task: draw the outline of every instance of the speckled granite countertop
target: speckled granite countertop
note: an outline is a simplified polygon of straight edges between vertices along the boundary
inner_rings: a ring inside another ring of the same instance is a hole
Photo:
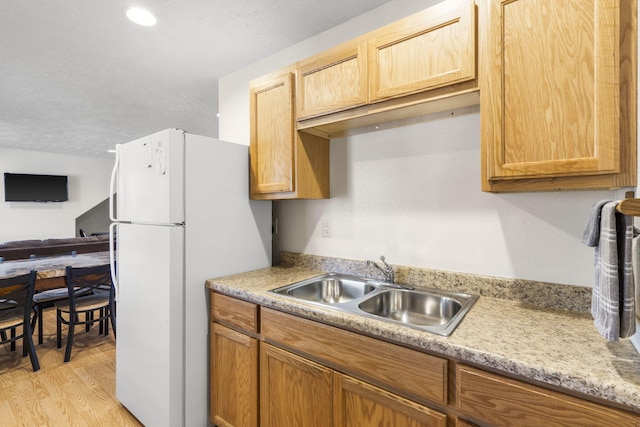
[[[377,320],[339,312],[283,297],[267,291],[324,273],[304,267],[273,267],[210,280],[206,284],[211,289],[265,306],[286,311],[309,318],[401,343],[460,360],[481,365],[534,380],[584,393],[622,405],[640,414],[640,355],[629,341],[608,342],[597,333],[590,315],[572,311],[543,308],[514,301],[481,296],[450,337],[444,337]]]
[[[31,269],[37,270],[37,278],[42,279],[65,276],[66,274],[65,268],[69,265],[76,267],[87,267],[107,264],[110,262],[109,251],[89,253],[78,254],[74,256],[68,255],[55,256],[21,260],[7,261],[0,263],[0,278],[29,273]]]

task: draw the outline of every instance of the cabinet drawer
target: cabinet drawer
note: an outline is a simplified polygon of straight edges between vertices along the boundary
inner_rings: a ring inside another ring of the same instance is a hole
[[[259,306],[255,304],[244,301],[218,293],[212,291],[211,296],[211,317],[213,321],[254,333],[259,333]]]
[[[447,360],[359,334],[269,309],[262,308],[262,337],[268,341],[279,344],[313,358],[335,369],[410,398],[447,404]]]
[[[457,393],[458,409],[465,414],[491,424],[500,425],[590,426],[640,426],[640,417],[623,411],[607,407],[515,380],[462,365],[458,365],[456,370],[457,374]]]

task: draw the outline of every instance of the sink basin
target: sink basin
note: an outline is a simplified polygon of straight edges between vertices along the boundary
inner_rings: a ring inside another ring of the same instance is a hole
[[[303,300],[325,304],[338,304],[348,302],[361,297],[366,294],[371,292],[376,289],[378,285],[359,278],[354,278],[346,276],[327,275],[318,277],[274,290],[273,292]]]
[[[273,293],[340,311],[402,325],[445,336],[450,335],[477,299],[474,295],[427,288],[419,289],[405,289],[397,285],[370,279],[332,273],[320,276],[272,290]]]
[[[390,289],[379,293],[359,304],[359,308],[367,313],[399,322],[419,326],[443,325],[451,320],[462,308],[461,303],[456,299],[440,295],[412,290]]]

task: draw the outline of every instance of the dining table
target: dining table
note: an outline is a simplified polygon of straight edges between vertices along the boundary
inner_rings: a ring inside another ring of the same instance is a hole
[[[37,270],[36,291],[65,287],[66,267],[71,266],[75,268],[99,266],[110,263],[110,251],[104,251],[102,252],[85,253],[79,254],[71,253],[63,255],[49,256],[7,261],[0,262],[0,279],[29,273],[32,270]]]

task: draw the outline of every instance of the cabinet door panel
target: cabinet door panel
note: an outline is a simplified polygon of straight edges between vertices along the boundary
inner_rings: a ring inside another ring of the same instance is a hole
[[[370,98],[374,101],[470,80],[475,78],[475,47],[476,43],[475,10],[474,2],[467,0],[449,0],[375,32],[375,37],[369,41],[368,48]]]
[[[211,323],[211,421],[215,424],[222,426],[245,427],[256,427],[258,423],[258,340],[245,335],[215,323]]]
[[[312,354],[319,359],[340,367],[353,376],[359,377],[410,397],[437,402],[446,405],[448,381],[447,375],[448,363],[446,359],[368,337],[263,307],[261,311],[262,329],[262,337],[307,354]]]
[[[293,73],[286,74],[261,85],[250,88],[251,127],[251,143],[250,147],[251,165],[251,194],[294,191],[294,162],[295,148],[293,114]]]
[[[355,40],[302,61],[298,64],[296,92],[297,116],[298,120],[342,110],[368,103],[367,80],[366,43]]]
[[[489,373],[474,368],[458,365],[457,370],[458,385],[457,383],[458,408],[465,414],[488,423],[498,425],[559,426],[639,426],[640,417],[602,406],[528,384]]]
[[[355,379],[336,373],[334,377],[334,427],[366,427],[389,426],[434,427],[446,427],[447,423],[446,415],[410,401]]]
[[[286,426],[309,427],[323,427],[332,424],[332,377],[331,370],[318,364],[295,355],[268,344],[262,344],[261,349],[261,364],[260,381],[261,410],[260,421],[262,427],[277,427]]]
[[[621,30],[620,0],[501,0],[484,2],[488,19],[483,22],[486,50],[483,54],[484,69],[481,84],[483,97],[481,106],[484,173],[489,181],[605,175],[621,173],[621,106],[620,102],[621,80],[621,35],[628,29]]]

